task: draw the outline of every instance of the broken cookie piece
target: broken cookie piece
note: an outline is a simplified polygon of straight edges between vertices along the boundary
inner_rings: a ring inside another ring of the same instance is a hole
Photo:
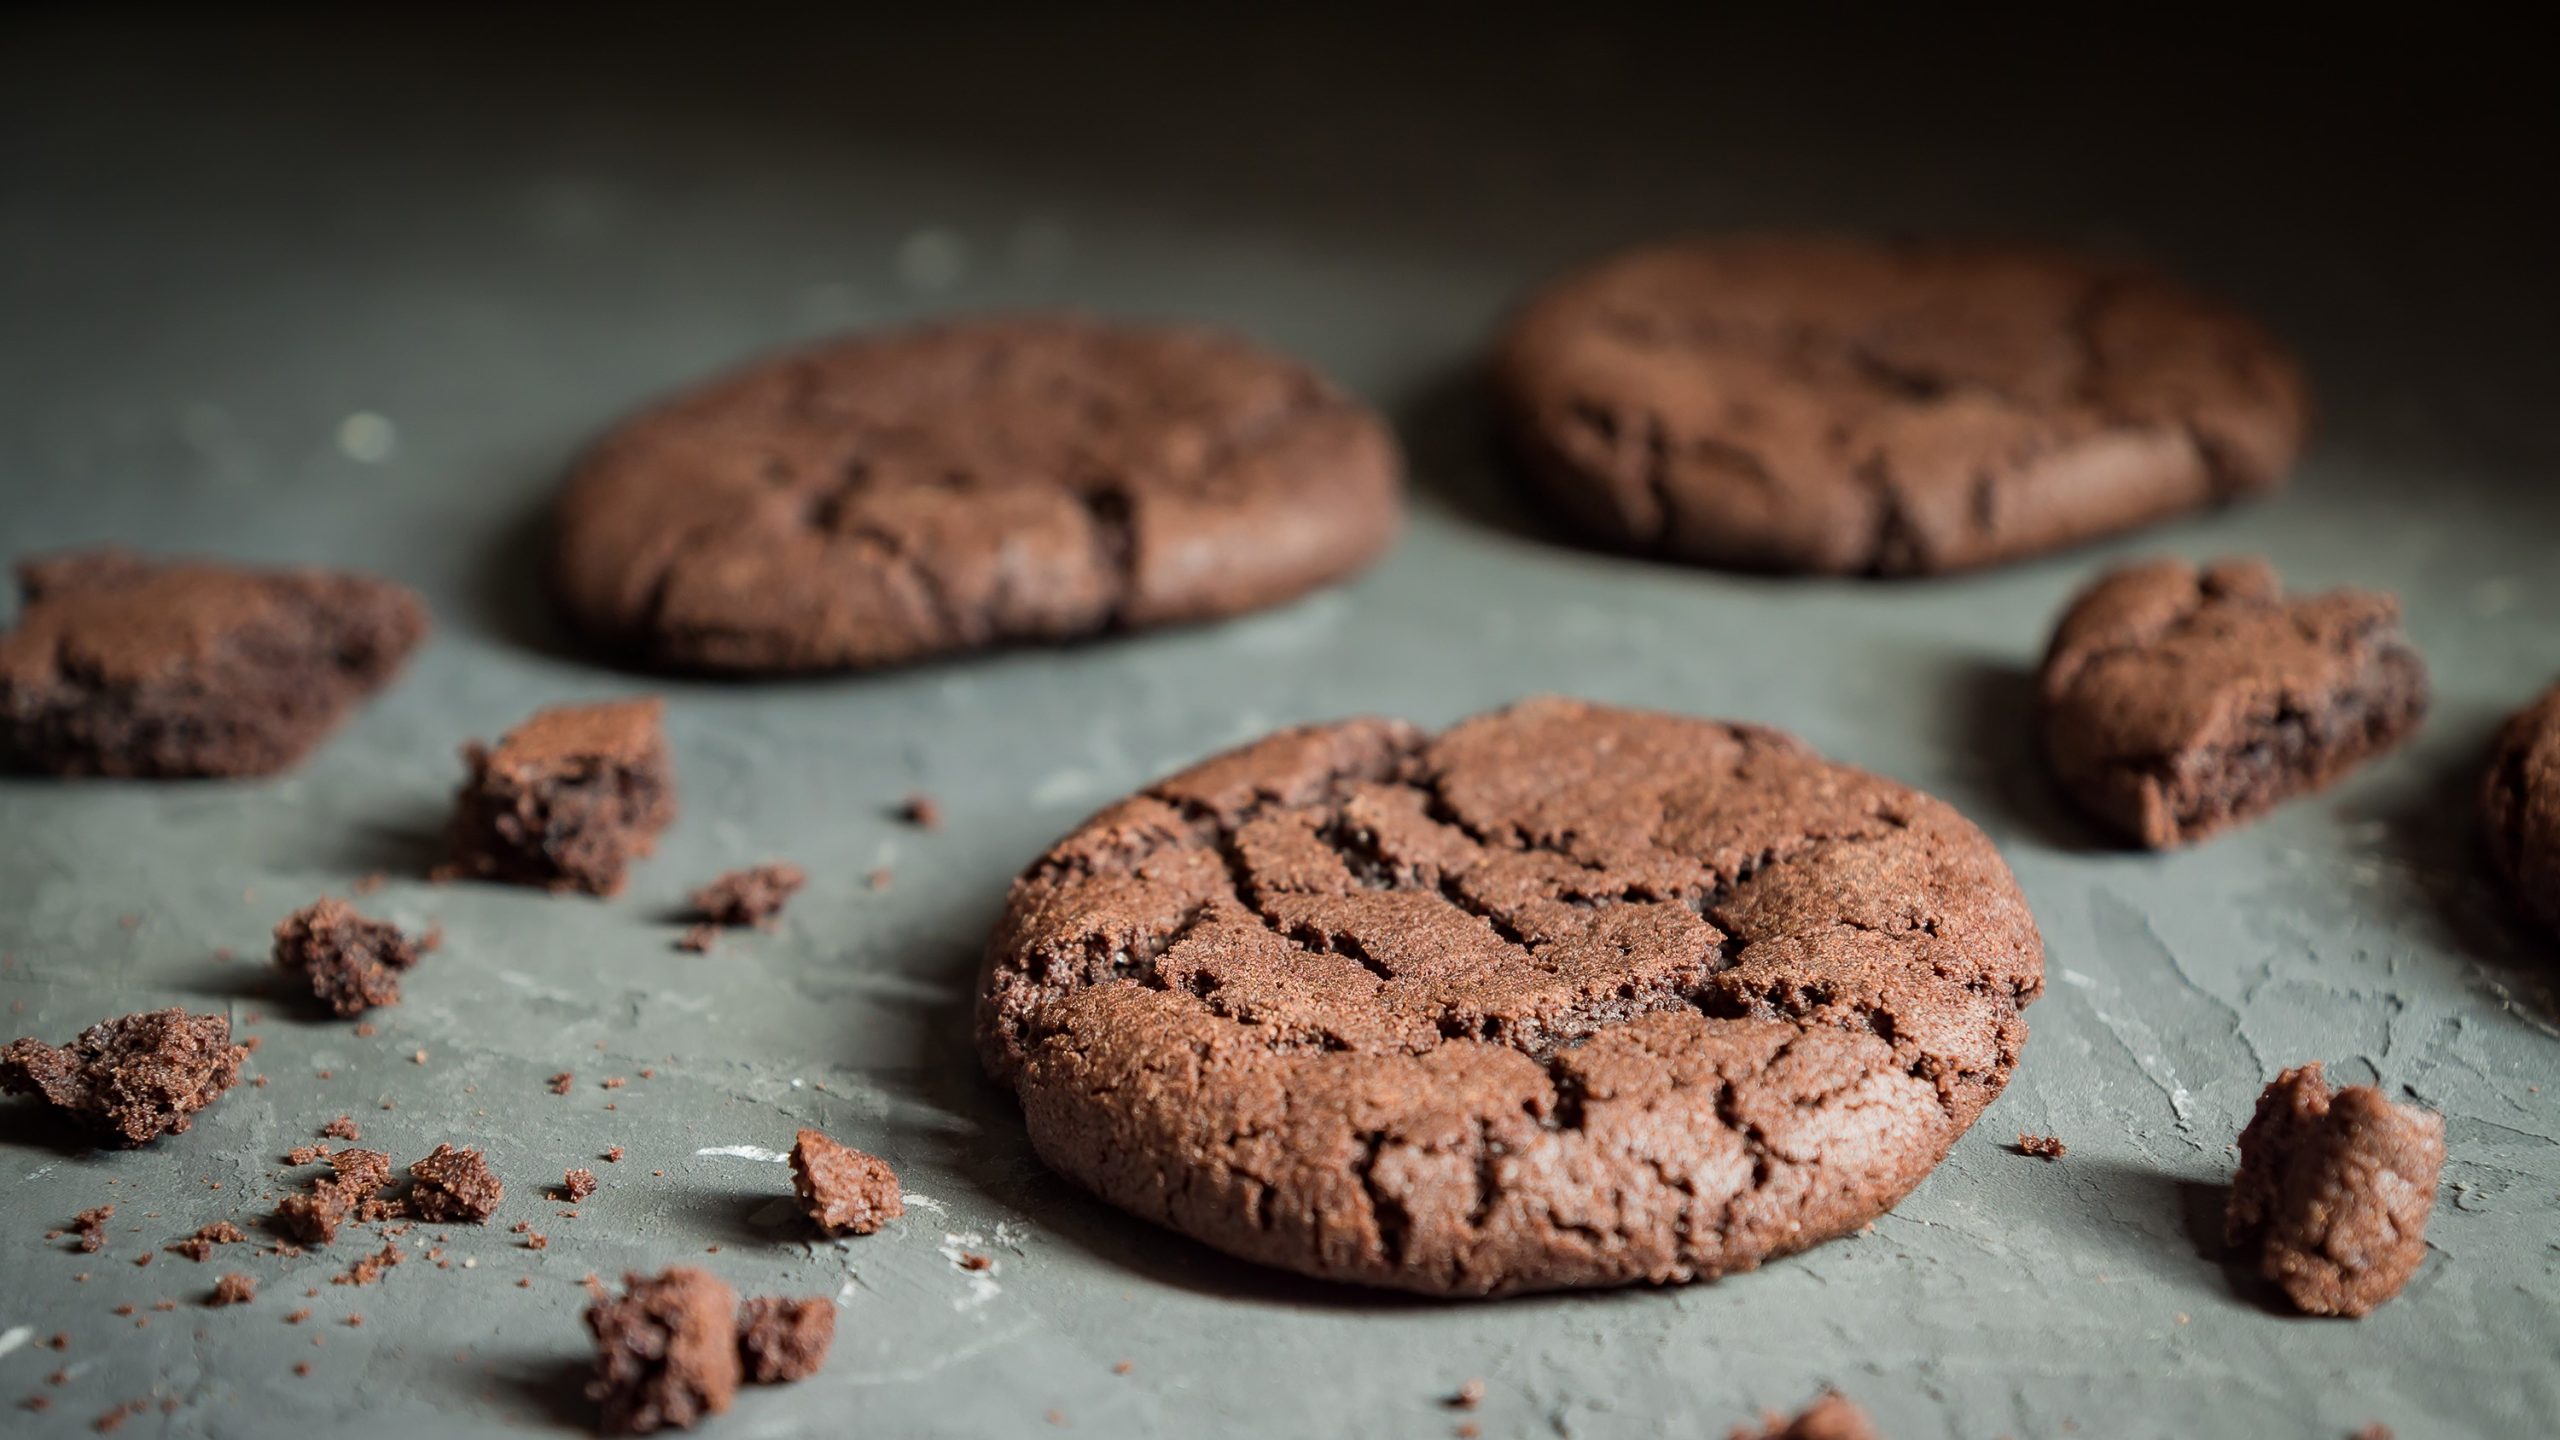
[[[367,697],[386,686],[428,630],[427,610],[412,592],[374,577],[312,570],[260,570],[205,562],[148,559],[117,549],[50,556],[18,567],[24,603],[16,629],[0,635],[0,767],[58,774],[173,778],[269,774],[295,764]]]
[[[2286,800],[2324,788],[2409,738],[2426,711],[2429,690],[2423,662],[2401,632],[2398,602],[2389,595],[2349,590],[2287,598],[2272,567],[2260,559],[2224,559],[2200,570],[2184,561],[2163,560],[2117,570],[2080,595],[2059,623],[2040,675],[2043,745],[2061,784],[2090,815],[2145,847],[2169,849],[2253,819]]]
[[[674,817],[675,795],[671,763],[661,728],[662,701],[647,699],[542,710],[512,731],[494,749],[473,743],[463,751],[470,774],[459,794],[451,830],[452,874],[601,895],[619,893],[630,861],[651,852],[656,837]]]
[[[732,1289],[708,1272],[693,1267],[673,1267],[655,1276],[626,1274],[623,1296],[598,1295],[583,1316],[595,1346],[594,1371],[586,1393],[599,1404],[599,1433],[637,1436],[666,1428],[688,1428],[729,1408],[742,1380],[736,1324],[739,1305]]]
[[[1836,1392],[1827,1392],[1792,1419],[1773,1413],[1765,1414],[1762,1427],[1740,1426],[1729,1432],[1729,1440],[1880,1440],[1879,1432],[1862,1409]]]
[[[834,1336],[836,1317],[834,1305],[822,1297],[757,1297],[744,1302],[738,1317],[739,1350],[746,1380],[755,1384],[794,1383],[820,1371]]]
[[[2424,1237],[2444,1156],[2442,1116],[2393,1102],[2374,1086],[2353,1086],[2331,1091],[2317,1062],[2285,1071],[2263,1091],[2254,1116],[2238,1140],[2241,1158],[2226,1210],[2226,1237],[2237,1253],[2257,1255],[2259,1271],[2307,1314],[2361,1317],[2399,1292],[2425,1258]]]
[[[706,923],[726,927],[762,926],[773,920],[808,880],[804,871],[789,863],[774,862],[725,874],[693,894],[690,902],[695,913]]]
[[[2482,820],[2490,859],[2520,909],[2547,932],[2560,937],[2560,685],[2554,686],[2502,726],[2482,789]]]
[[[790,1158],[796,1189],[805,1213],[827,1234],[868,1235],[904,1213],[901,1192],[894,1170],[878,1158],[839,1143],[813,1129],[798,1130]]]
[[[439,1144],[430,1155],[408,1166],[412,1183],[404,1200],[407,1213],[422,1221],[486,1223],[503,1199],[503,1187],[479,1151]]]
[[[68,1046],[53,1046],[29,1036],[0,1049],[0,1091],[36,1095],[104,1137],[127,1146],[142,1145],[163,1134],[180,1134],[191,1128],[194,1116],[236,1083],[248,1051],[231,1041],[229,1022],[220,1015],[192,1016],[182,1009],[172,1008],[107,1020],[90,1027]]]
[[[325,897],[281,921],[274,933],[273,957],[278,968],[307,985],[319,1002],[340,1018],[350,1018],[372,1008],[399,1002],[399,975],[417,964],[419,951],[395,926],[362,916],[348,903]]]
[[[387,1154],[349,1147],[326,1156],[332,1175],[314,1179],[304,1192],[286,1196],[277,1205],[275,1225],[296,1240],[306,1244],[324,1244],[334,1239],[340,1227],[349,1221],[379,1218],[388,1212],[377,1198],[391,1180],[391,1160]]]

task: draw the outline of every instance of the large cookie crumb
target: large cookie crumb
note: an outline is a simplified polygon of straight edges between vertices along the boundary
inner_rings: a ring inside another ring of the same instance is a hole
[[[323,1244],[334,1240],[341,1226],[350,1221],[377,1218],[386,1213],[377,1197],[390,1183],[392,1162],[386,1153],[350,1148],[325,1156],[333,1173],[312,1180],[305,1192],[285,1196],[278,1204],[275,1222],[288,1234],[305,1244]]]
[[[254,1277],[241,1273],[234,1272],[221,1275],[206,1303],[211,1306],[219,1307],[247,1303],[255,1298],[257,1285]]]
[[[408,1166],[412,1183],[405,1200],[407,1213],[423,1221],[485,1223],[495,1211],[503,1198],[503,1187],[479,1151],[440,1143],[430,1155]]]
[[[656,836],[674,819],[675,795],[671,761],[661,727],[662,701],[647,699],[543,710],[514,729],[494,748],[473,743],[463,751],[469,775],[459,794],[451,832],[454,874],[606,896],[621,891],[630,861],[653,851]]]
[[[805,1214],[827,1234],[873,1234],[889,1221],[903,1216],[903,1200],[896,1174],[883,1160],[834,1141],[817,1130],[798,1130],[790,1159],[796,1188]]]
[[[599,1405],[599,1431],[608,1434],[645,1434],[664,1428],[688,1428],[728,1409],[742,1380],[736,1327],[737,1299],[731,1288],[707,1272],[692,1267],[673,1267],[656,1276],[627,1273],[622,1297],[599,1295],[584,1313],[595,1346],[594,1371],[586,1393]]]
[[[420,952],[394,925],[364,917],[343,901],[324,898],[288,917],[275,929],[273,955],[277,967],[307,985],[319,1002],[340,1018],[350,1018],[374,1007],[398,1003],[400,996],[400,974],[417,964]]]
[[[2444,1156],[2442,1116],[2391,1101],[2373,1086],[2350,1086],[2331,1092],[2316,1061],[2284,1072],[2267,1087],[2238,1143],[2242,1156],[2226,1211],[2226,1237],[2237,1252],[2256,1254],[2260,1272],[2307,1314],[2361,1317],[2398,1293],[2425,1258],[2424,1237]]]
[[[68,1046],[54,1046],[28,1036],[0,1049],[0,1091],[36,1095],[102,1136],[130,1147],[191,1129],[194,1116],[236,1083],[247,1049],[231,1042],[229,1022],[220,1015],[190,1016],[184,1009],[172,1008],[107,1020],[90,1027]]]
[[[788,863],[776,862],[727,873],[691,895],[692,910],[709,924],[726,927],[761,926],[776,918],[794,895],[806,885],[806,872]]]
[[[746,1380],[759,1384],[794,1382],[816,1374],[822,1367],[836,1330],[836,1308],[824,1298],[761,1297],[747,1300],[739,1312],[739,1344]]]

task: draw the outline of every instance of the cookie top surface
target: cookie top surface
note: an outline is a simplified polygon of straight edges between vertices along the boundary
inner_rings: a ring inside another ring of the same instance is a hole
[[[1981,832],[1930,796],[1824,760],[1787,735],[1753,727],[1544,699],[1476,718],[1435,737],[1393,721],[1361,720],[1283,732],[1185,771],[1100,813],[1021,877],[990,947],[978,1018],[985,1063],[1018,1093],[1042,1156],[1119,1205],[1244,1257],[1337,1279],[1436,1293],[1476,1293],[1690,1279],[1728,1272],[1858,1227],[1916,1185],[2007,1079],[2025,1035],[2019,1009],[2041,989],[2041,940],[2011,876]]]
[[[598,763],[631,765],[643,762],[663,748],[663,700],[657,697],[554,707],[540,711],[506,733],[496,748],[487,753],[486,770],[525,782],[565,769],[579,769]]]
[[[313,570],[266,570],[190,560],[153,560],[116,549],[64,553],[22,563],[18,573],[25,606],[17,627],[0,637],[0,681],[13,685],[143,685],[238,662],[246,649],[297,651],[312,664],[342,666],[356,679],[369,679],[406,656],[427,628],[422,605],[401,587],[365,576]],[[343,643],[353,631],[378,641],[349,654]]]
[[[579,464],[558,503],[554,583],[571,617],[597,638],[655,663],[705,670],[792,671],[878,666],[1016,641],[1060,641],[1110,629],[1210,618],[1276,603],[1362,569],[1389,545],[1401,520],[1400,460],[1383,422],[1308,369],[1235,338],[1204,330],[1029,316],[985,319],[853,337],[763,360],[663,403],[612,431]]]
[[[2555,685],[2502,726],[2483,786],[2482,815],[2490,855],[2522,908],[2549,930],[2560,934],[2560,683]]]
[[[1717,565],[1818,573],[1920,574],[1987,566],[2278,486],[2306,437],[2308,388],[2292,360],[2256,325],[2140,265],[2023,246],[1872,242],[1841,237],[1747,235],[1679,241],[1627,252],[1565,277],[1535,297],[1515,319],[1498,355],[1496,377],[1512,435],[1532,475],[1569,515],[1609,543]]]

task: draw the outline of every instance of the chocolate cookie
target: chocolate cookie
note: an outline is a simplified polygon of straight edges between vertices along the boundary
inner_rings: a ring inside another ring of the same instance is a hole
[[[2256,1254],[2261,1272],[2307,1314],[2361,1317],[2400,1292],[2425,1257],[2424,1235],[2444,1158],[2442,1116],[2393,1102],[2372,1086],[2351,1086],[2331,1091],[2317,1062],[2286,1071],[2267,1086],[2238,1144],[2242,1156],[2226,1208],[2226,1236],[2237,1251]]]
[[[2523,910],[2548,930],[2560,935],[2560,685],[2556,685],[2533,704],[2510,719],[2498,737],[2493,763],[2483,785],[2483,820],[2492,860]]]
[[[2201,570],[2180,560],[2159,560],[2114,571],[2081,594],[2058,623],[2040,678],[2044,747],[2062,784],[2090,814],[2145,846],[2168,849],[2257,816],[2285,800],[2322,788],[2407,739],[2424,716],[2429,693],[2423,662],[2401,632],[2394,597],[2348,589],[2289,599],[2263,559],[2225,559]]]
[[[1984,835],[1939,800],[1824,759],[1788,735],[1748,726],[1543,699],[1475,718],[1435,737],[1394,721],[1361,720],[1290,730],[1205,762],[1101,812],[1023,874],[990,945],[977,1018],[985,1065],[1019,1094],[1033,1143],[1049,1163],[1118,1205],[1237,1255],[1313,1275],[1429,1293],[1477,1294],[1712,1278],[1859,1228],[1916,1186],[2006,1082],[2026,1035],[2020,1009],[2041,990],[2042,943],[2014,880]]]
[[[608,434],[579,464],[558,503],[554,581],[570,617],[595,638],[650,664],[711,671],[774,672],[867,668],[1019,641],[1061,641],[1102,632],[1224,616],[1277,603],[1359,571],[1385,550],[1401,523],[1400,460],[1383,422],[1306,368],[1219,333],[1054,317],[970,321],[845,339],[762,361],[663,403]]]
[[[150,560],[113,549],[57,555],[18,567],[24,603],[18,626],[0,638],[0,767],[62,774],[168,778],[261,775],[292,766],[339,724],[359,701],[385,686],[427,632],[426,609],[413,593],[387,582],[358,575],[309,570],[265,571],[192,561]]]
[[[1692,239],[1626,252],[1558,281],[1527,305],[1500,346],[1495,379],[1509,434],[1530,475],[1568,517],[1608,544],[1709,564],[1776,571],[1892,575],[1939,573],[2008,561],[2278,487],[2305,439],[2310,401],[2296,365],[2255,325],[2141,266],[2036,248],[1763,235]]]

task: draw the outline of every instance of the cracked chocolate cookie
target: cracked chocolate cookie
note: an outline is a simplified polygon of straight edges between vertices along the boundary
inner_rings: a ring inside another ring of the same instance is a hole
[[[2560,684],[2509,720],[2498,737],[2493,762],[2484,782],[2482,814],[2491,859],[2521,908],[2548,931],[2560,935]]]
[[[1874,242],[1841,237],[1762,235],[1694,239],[1634,250],[1563,278],[1533,299],[1509,328],[1494,375],[1508,433],[1534,482],[1585,531],[1617,546],[1724,567],[1827,574],[1926,575],[2010,561],[2278,487],[2306,437],[2310,400],[2296,364],[2256,325],[2142,266],[2025,247]]]
[[[578,466],[558,503],[553,581],[569,615],[593,638],[650,664],[701,671],[782,672],[869,668],[1014,642],[1058,642],[1108,631],[1214,618],[1271,605],[1360,571],[1386,549],[1401,523],[1400,459],[1384,423],[1307,368],[1214,332],[1020,316],[853,337],[766,360],[663,403],[611,432]]]
[[[192,561],[146,559],[117,549],[53,555],[18,567],[24,605],[17,628],[0,635],[0,767],[62,774],[165,778],[265,775],[292,766],[338,726],[360,701],[386,686],[428,630],[425,606],[403,587],[365,576],[309,570],[269,571]]]
[[[2153,849],[2172,848],[2254,818],[2284,801],[2325,787],[2409,738],[2425,714],[2429,693],[2423,662],[2402,633],[2394,597],[2351,589],[2287,598],[2273,569],[2260,559],[2224,559],[2201,569],[2176,559],[2148,562],[2109,573],[2077,598],[2058,624],[2039,678],[2045,750],[2062,785],[2088,813],[2127,837]]]
[[[1939,800],[1824,759],[1790,736],[1756,727],[1547,699],[1480,716],[1436,736],[1374,718],[1285,731],[1187,770],[1101,812],[1018,879],[989,950],[977,1016],[983,1063],[1019,1095],[1032,1141],[1047,1162],[1119,1206],[1242,1257],[1322,1277],[1429,1293],[1468,1295],[1713,1278],[1857,1229],[1915,1187],[2008,1080],[2026,1035],[2021,1009],[2041,991],[2042,941],[2010,873],[1983,834]]]

